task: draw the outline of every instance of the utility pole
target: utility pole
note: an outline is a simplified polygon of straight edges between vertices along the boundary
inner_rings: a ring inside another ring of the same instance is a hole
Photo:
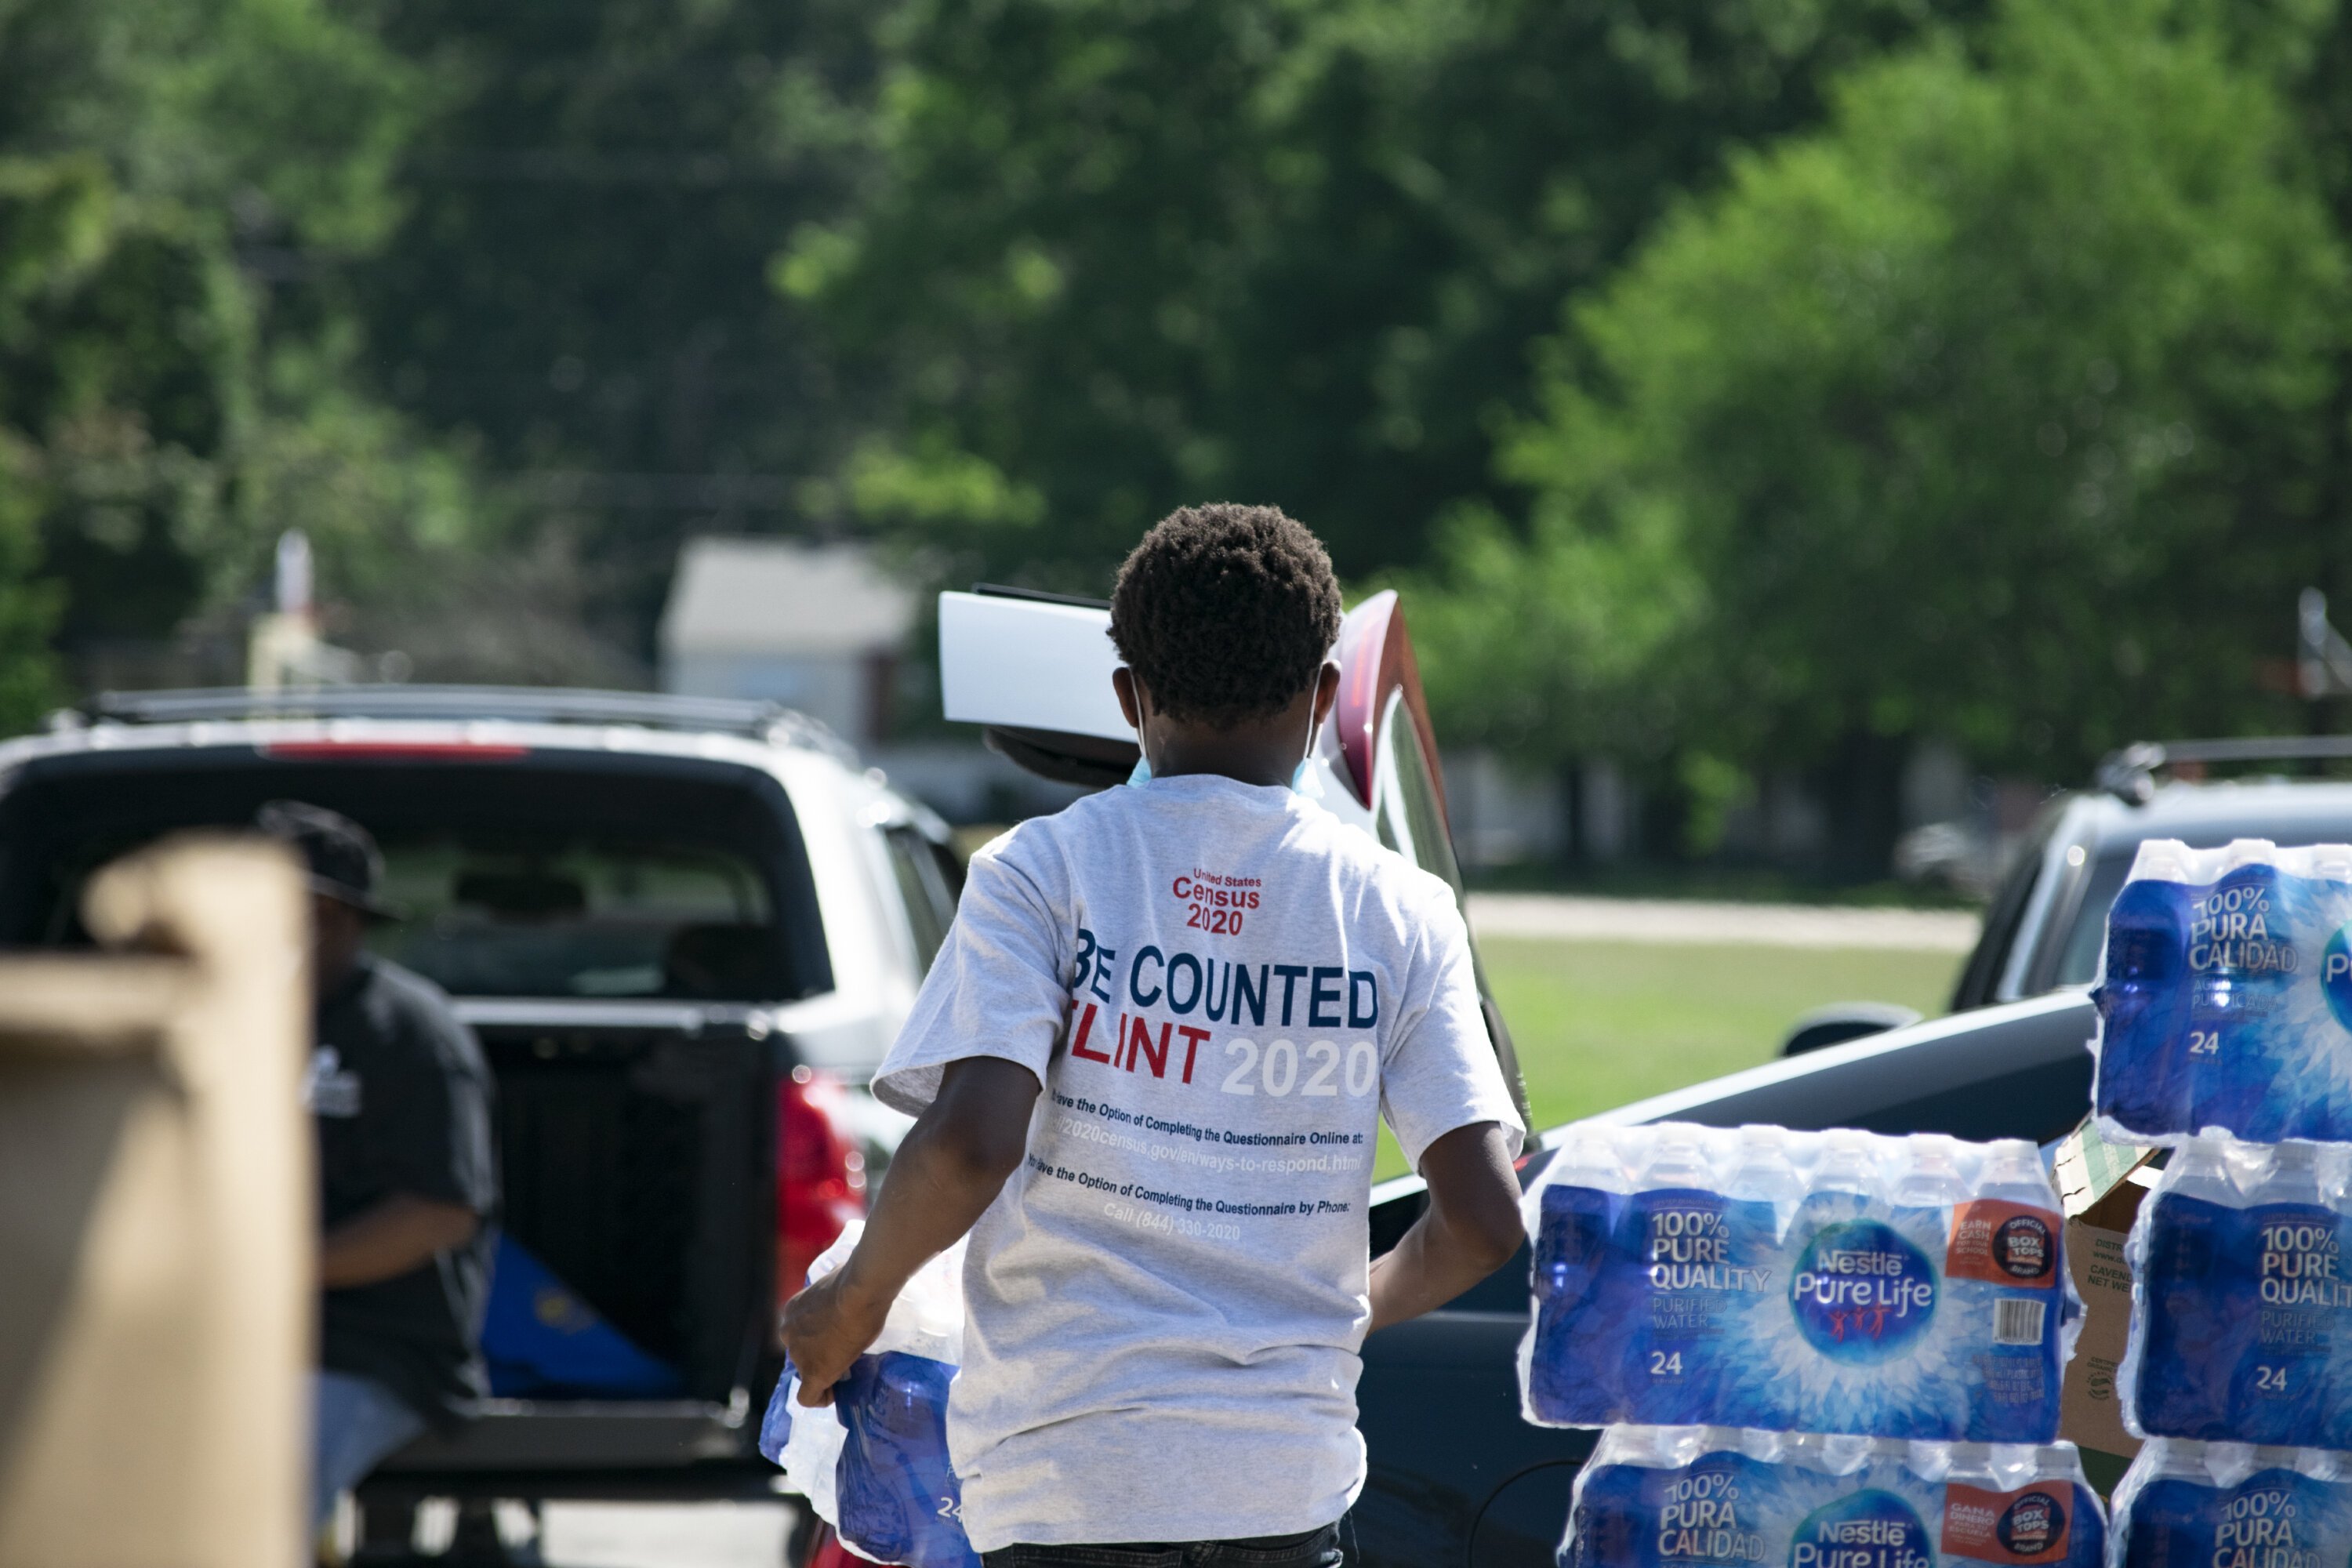
[[[2300,692],[2311,704],[2312,729],[2315,733],[2331,732],[2334,703],[2330,700],[2352,693],[2352,645],[2329,623],[2326,596],[2317,587],[2305,587],[2298,597],[2297,683]]]
[[[315,606],[313,555],[307,537],[299,528],[282,532],[275,552],[272,610],[256,617],[248,636],[247,687],[252,690],[269,692],[349,684],[360,678],[362,667],[359,656],[320,640]]]

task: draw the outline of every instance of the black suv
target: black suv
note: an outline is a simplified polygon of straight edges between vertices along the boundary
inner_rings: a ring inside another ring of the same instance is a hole
[[[2266,838],[2283,847],[2352,841],[2352,781],[2283,777],[2279,766],[2352,761],[2352,737],[2282,738],[2137,744],[2114,753],[2099,768],[2095,788],[2057,797],[2036,818],[1987,911],[1983,933],[1958,981],[1951,1006],[1957,1011],[2095,984],[2107,912],[2143,840],[2172,838],[2203,849],[2241,838]],[[2217,777],[2221,770],[2252,764],[2268,771],[2246,777]]]

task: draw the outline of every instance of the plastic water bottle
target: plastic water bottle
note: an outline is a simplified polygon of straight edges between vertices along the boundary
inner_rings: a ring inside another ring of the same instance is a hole
[[[1903,1206],[1948,1207],[1969,1196],[1967,1184],[1962,1180],[1955,1155],[1958,1140],[1933,1134],[1918,1136],[1909,1140],[1913,1155],[1908,1168],[1897,1179],[1892,1193],[1893,1202]]]
[[[1737,1203],[1768,1205],[1772,1215],[1776,1235],[1793,1216],[1806,1189],[1787,1154],[1787,1132],[1779,1127],[1750,1124],[1738,1128],[1736,1157],[1726,1190],[1727,1197]]]

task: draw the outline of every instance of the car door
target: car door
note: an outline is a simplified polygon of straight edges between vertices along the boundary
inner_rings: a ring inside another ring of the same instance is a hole
[[[1109,677],[1120,661],[1108,637],[1108,603],[982,584],[971,593],[942,593],[939,607],[942,704],[948,720],[978,724],[987,745],[1029,771],[1056,781],[1104,788],[1125,780],[1140,752],[1118,708]],[[1466,896],[1450,831],[1435,738],[1399,596],[1384,590],[1347,612],[1332,655],[1341,671],[1339,697],[1310,758],[1325,807],[1448,883],[1466,915]],[[1476,974],[1489,1038],[1523,1119],[1528,1113],[1524,1086],[1511,1039],[1480,963]]]

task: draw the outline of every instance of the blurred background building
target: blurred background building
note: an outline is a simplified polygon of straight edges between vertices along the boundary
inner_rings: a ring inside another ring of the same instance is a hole
[[[856,544],[812,544],[777,539],[706,537],[688,541],[680,554],[658,628],[661,689],[678,694],[773,700],[819,720],[860,750],[870,752],[890,736],[900,667],[917,615],[914,592],[877,565],[870,547]]]

